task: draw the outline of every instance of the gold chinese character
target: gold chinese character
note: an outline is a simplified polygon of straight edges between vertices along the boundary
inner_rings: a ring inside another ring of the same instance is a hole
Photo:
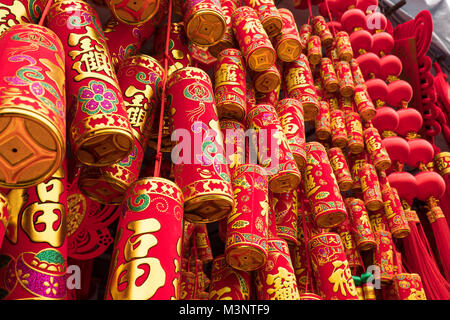
[[[274,275],[269,274],[266,280],[266,284],[274,287],[267,289],[267,293],[271,295],[273,294],[273,300],[299,300],[299,295],[296,283],[296,279],[293,273],[288,272],[288,270],[282,267],[278,267],[278,273]]]
[[[348,266],[348,260],[340,261],[342,260],[337,260],[332,263],[334,268],[332,274],[328,279],[330,283],[334,284],[333,288],[333,292],[338,292],[339,288],[342,296],[347,296],[348,292],[352,296],[357,296],[356,288],[353,281],[350,268]]]

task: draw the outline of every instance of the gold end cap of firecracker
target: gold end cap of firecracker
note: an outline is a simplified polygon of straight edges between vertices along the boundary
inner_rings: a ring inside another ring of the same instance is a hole
[[[283,173],[279,174],[274,177],[269,178],[269,188],[272,192],[276,193],[280,193],[289,192],[296,189],[300,183],[301,182],[301,178],[300,174],[295,173],[291,172],[292,173]]]
[[[102,171],[101,168],[95,167],[84,167],[82,168],[78,182],[79,187],[83,194],[89,198],[100,203],[108,205],[120,205],[125,195],[125,193],[131,183],[125,183]]]
[[[339,187],[339,189],[343,192],[351,190],[353,186],[353,181],[351,180],[347,181],[343,181],[338,183]]]
[[[193,14],[190,18],[186,24],[186,34],[189,39],[195,44],[208,47],[214,45],[220,41],[223,37],[227,29],[226,21],[222,14],[219,12],[207,9],[203,10],[200,10]]]
[[[4,100],[0,109],[0,186],[8,188],[24,188],[36,185],[48,178],[59,168],[65,155],[65,138],[64,133],[59,130],[56,125],[39,114],[26,110],[26,105],[17,105],[9,107],[4,104]]]
[[[265,47],[260,47],[252,51],[248,56],[247,60],[247,64],[252,71],[259,72],[266,71],[275,64],[276,58],[276,53],[273,48]]]
[[[209,47],[208,48],[209,53],[214,57],[216,57],[217,58],[222,51],[227,49],[234,48],[235,46],[235,44],[231,41],[225,39],[221,39],[220,41],[213,45]]]
[[[348,144],[348,149],[350,153],[355,154],[359,154],[363,152],[364,150],[364,144],[356,143],[352,144]]]
[[[254,86],[254,87],[258,92],[265,93],[269,93],[275,90],[280,87],[281,83],[281,77],[279,73],[271,70],[266,72],[265,72],[255,75]]]
[[[347,217],[346,213],[342,211],[333,211],[335,210],[324,213],[317,217],[315,221],[317,226],[320,228],[331,228],[335,227],[339,225],[345,221]]]
[[[246,271],[253,271],[258,269],[262,267],[266,263],[267,257],[267,252],[265,252],[261,249],[253,246],[236,243],[226,248],[226,260],[229,265],[234,268],[239,270]]]
[[[184,208],[184,216],[187,221],[194,223],[211,223],[222,219],[226,217],[233,209],[234,205],[234,201],[233,197],[227,194],[206,194],[204,195],[196,196],[189,199],[185,199]]]
[[[140,25],[145,23],[155,16],[158,11],[160,7],[160,0],[138,0],[140,1],[132,0],[107,0],[108,7],[109,7],[112,13],[120,22],[131,25]]]
[[[282,30],[283,26],[283,22],[281,17],[279,16],[275,16],[271,15],[263,20],[261,23],[269,38],[272,38],[280,34]]]
[[[381,209],[382,207],[383,209],[383,202],[379,200],[374,199],[365,204],[366,208],[370,211],[376,211]]]
[[[318,100],[316,104],[316,102],[303,102],[302,100],[302,103],[304,111],[304,120],[307,121],[314,121],[316,118],[319,112],[319,109]]]
[[[284,62],[291,62],[296,60],[299,56],[302,51],[301,43],[296,39],[287,39],[283,41],[282,41],[277,45],[277,49],[276,49],[278,57],[278,58]]]
[[[87,165],[100,167],[114,164],[120,161],[129,155],[132,150],[134,143],[134,138],[132,132],[130,131],[118,128],[114,129],[109,128],[107,129],[100,129],[94,132],[91,132],[89,136],[83,139],[79,145],[76,152],[77,159],[83,164]]]
[[[245,117],[246,112],[245,108],[241,105],[236,103],[230,102],[225,102],[223,103],[217,104],[216,108],[218,113],[219,120],[233,120],[242,121]]]
[[[367,251],[371,250],[376,247],[376,243],[372,241],[365,241],[361,243],[360,243],[358,247],[358,250],[363,251]]]

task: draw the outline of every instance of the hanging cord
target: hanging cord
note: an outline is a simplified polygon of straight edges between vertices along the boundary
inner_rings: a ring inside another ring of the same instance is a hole
[[[325,5],[328,13],[329,19],[330,23],[331,22],[333,21],[333,17],[332,17],[330,9],[329,10],[328,0],[325,0]],[[334,37],[336,34],[336,33],[335,29],[334,24],[331,23],[331,27],[333,35]]]
[[[47,2],[38,24],[43,27],[45,19],[53,3],[53,0],[48,0],[48,2]]]
[[[307,2],[309,11],[308,24],[312,23],[311,22],[311,20],[313,16],[311,5],[311,0],[308,0]]]
[[[161,104],[160,113],[159,126],[157,146],[155,163],[154,172],[154,177],[159,177],[160,175],[161,164],[162,156],[161,147],[164,122],[165,103],[166,95],[166,90],[168,67],[168,62],[170,57],[169,54],[169,49],[170,35],[172,19],[172,0],[169,0],[168,17],[166,39],[165,43],[164,62],[164,73],[162,85]]]

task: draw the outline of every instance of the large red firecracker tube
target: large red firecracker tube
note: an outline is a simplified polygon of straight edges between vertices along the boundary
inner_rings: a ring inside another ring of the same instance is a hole
[[[382,143],[382,139],[377,129],[373,127],[369,127],[364,130],[363,133],[365,143],[370,162],[378,170],[387,170],[391,165],[391,161],[389,155],[386,150]]]
[[[124,100],[135,141],[132,152],[118,163],[109,166],[101,167],[93,167],[83,166],[80,175],[79,184],[82,192],[98,202],[109,204],[120,204],[128,187],[136,180],[138,179],[144,157],[145,152],[156,111],[159,105],[162,78],[164,77],[164,70],[158,62],[153,58],[142,54],[130,57],[121,63],[117,69],[117,75],[119,79],[119,83],[122,89]]]
[[[328,102],[324,100],[320,100],[319,103],[319,108],[318,113],[315,119],[314,124],[315,131],[316,137],[320,140],[324,141],[329,139],[331,135],[331,123],[330,106]]]
[[[437,170],[447,183],[449,183],[448,182],[450,178],[450,152],[441,152],[434,157],[434,160],[435,166]]]
[[[250,71],[249,73],[253,81],[253,85],[255,89],[258,94],[267,94],[279,88],[281,84],[281,75],[280,73],[281,65],[278,61],[268,69],[264,71],[258,72]]]
[[[143,0],[139,1],[125,0],[105,0],[105,1],[112,13],[117,19],[123,23],[133,25],[138,25],[143,24],[148,21],[157,13],[160,8],[160,2],[165,0]]]
[[[308,249],[310,253],[312,267],[313,267],[320,296],[324,299],[329,300],[358,300],[357,290],[352,276],[348,261],[345,255],[344,249],[339,235],[335,233],[322,233],[314,236],[308,241]]]
[[[345,157],[342,150],[337,147],[333,147],[328,150],[328,155],[330,163],[337,181],[339,187],[341,191],[347,191],[351,189],[353,185],[353,180]]]
[[[212,251],[206,224],[196,224],[193,235],[195,243],[195,248],[197,252],[198,259],[204,264],[211,262],[213,260]]]
[[[219,119],[234,119],[241,122],[245,117],[247,108],[246,103],[246,67],[243,60],[242,54],[238,49],[230,48],[222,51],[218,54],[216,63],[214,69],[214,76],[215,80],[214,85],[214,92],[216,105]]]
[[[339,59],[345,61],[350,62],[353,58],[353,51],[348,33],[344,31],[340,31],[336,33],[335,39],[336,43],[336,47]]]
[[[308,41],[306,54],[309,63],[312,67],[314,69],[316,65],[320,64],[322,57],[322,47],[320,39],[320,37],[316,35],[312,35],[309,39]]]
[[[302,51],[302,45],[300,41],[300,37],[298,29],[292,12],[288,9],[284,8],[281,8],[277,10],[281,16],[283,23],[283,27],[280,34],[274,38],[274,47],[276,50],[278,58],[282,61],[287,62],[291,62],[296,60]]]
[[[174,161],[174,173],[175,181],[182,190],[184,198],[184,210],[185,218],[191,222],[202,223],[217,221],[228,215],[233,210],[233,199],[230,175],[224,151],[223,143],[214,99],[214,95],[210,78],[203,70],[192,67],[188,67],[175,71],[170,75],[167,86],[167,94],[171,131],[175,138],[179,141],[172,151],[172,161]]]
[[[334,174],[328,158],[327,153],[323,145],[317,142],[310,142],[306,144],[307,157],[305,170],[303,172],[303,181],[306,195],[312,209],[312,214],[315,224],[321,228],[330,228],[341,224],[347,217],[346,209]]]
[[[389,229],[388,229],[391,233],[393,238],[403,238],[407,237],[410,233],[410,228],[400,199],[397,190],[386,183],[387,179],[386,175],[382,172],[380,175],[380,180],[382,196],[384,207],[385,214]]]
[[[356,244],[352,226],[350,219],[348,219],[337,227],[336,231],[339,235],[343,246],[346,257],[348,261],[348,265],[351,270],[357,270],[362,267],[362,261],[361,256]]]
[[[99,166],[104,166],[119,162],[130,154],[134,143],[130,125],[118,81],[113,67],[106,40],[100,25],[100,20],[97,14],[91,6],[82,0],[61,0],[54,3],[51,7],[47,16],[48,25],[62,40],[66,56],[66,75],[69,111],[67,121],[70,126],[70,140],[73,153],[78,161],[86,165]]]
[[[348,144],[347,144],[349,152],[353,154],[358,154],[364,152],[364,144],[363,131],[362,124],[360,116],[357,112],[349,112],[345,114],[345,119],[346,127],[348,138]]]
[[[339,93],[344,97],[351,97],[355,91],[355,87],[351,70],[349,62],[342,60],[341,60],[336,63],[335,68],[339,81]]]
[[[377,244],[376,249],[377,250],[373,250],[373,263],[380,268],[379,280],[383,283],[387,284],[392,283],[394,276],[394,260],[393,256],[394,254],[393,249],[392,234],[388,231],[380,230],[378,231],[374,231],[375,240]]]
[[[258,135],[258,163],[265,168],[269,177],[269,189],[273,192],[281,193],[290,191],[296,189],[300,182],[301,176],[291,151],[281,123],[279,119],[274,106],[267,104],[258,104],[248,111],[247,121],[249,129],[254,129]]]
[[[14,25],[1,36],[0,43],[3,49],[0,58],[3,64],[0,74],[0,154],[0,186],[8,188],[21,188],[36,185],[51,176],[60,166],[65,156],[66,145],[65,98],[64,58],[65,59],[63,46],[57,35],[47,28],[41,26],[28,24]]]
[[[151,177],[138,180],[129,188],[122,204],[122,214],[120,215],[114,249],[112,257],[107,287],[105,295],[107,300],[166,300],[179,298],[179,286],[181,265],[183,206],[183,195],[179,187],[167,179]]]
[[[330,30],[323,16],[317,15],[319,16],[316,16],[312,17],[311,22],[313,26],[314,32],[314,33],[320,37],[320,40],[323,45],[327,48],[331,46],[333,42],[333,35]]]
[[[5,0],[0,4],[0,8],[2,12],[2,19],[0,22],[0,35],[7,31],[11,27],[18,24],[37,23],[39,22],[41,13],[44,11],[45,3],[44,1],[36,0],[38,1],[18,0]]]
[[[355,190],[361,189],[361,183],[359,174],[361,170],[361,169],[367,162],[367,156],[365,152],[360,152],[362,153],[355,154],[349,153],[348,156],[348,161],[353,180],[353,189],[357,189]]]
[[[348,142],[348,137],[346,128],[344,112],[339,109],[335,109],[330,111],[331,127],[331,137],[332,145],[343,149],[347,146]]]
[[[368,213],[362,200],[358,198],[346,198],[345,203],[346,203],[349,215],[354,231],[355,241],[359,251],[365,251],[373,249],[376,245],[375,239],[372,230],[370,222]]]
[[[219,42],[223,37],[227,28],[226,20],[221,10],[220,0],[186,0],[183,5],[184,19],[183,19],[186,30],[187,37],[195,44],[201,46],[210,46]]]
[[[323,57],[321,61],[320,68],[320,72],[321,78],[323,82],[324,87],[327,92],[336,92],[339,88],[339,81],[336,74],[333,64],[329,58],[325,57]]]
[[[302,49],[302,51],[306,49],[307,47],[308,42],[313,30],[312,31],[312,26],[309,24],[303,24],[302,26],[301,24],[299,31],[300,41]]]
[[[368,121],[372,120],[376,115],[377,112],[375,106],[372,101],[369,95],[365,86],[363,85],[356,85],[354,91],[354,99],[358,112],[363,120]]]
[[[359,172],[359,176],[361,185],[361,189],[363,194],[364,203],[367,209],[371,211],[375,211],[381,208],[383,205],[381,190],[376,170],[372,164],[367,163],[362,166]]]
[[[420,275],[415,273],[401,273],[394,276],[393,282],[394,292],[398,300],[427,300]]]
[[[281,16],[273,0],[256,1],[252,0],[243,0],[243,5],[248,6],[252,8],[256,11],[260,21],[264,29],[269,37],[272,38],[280,34],[282,30],[283,25],[283,21]]]
[[[208,47],[208,52],[214,57],[218,57],[219,53],[226,49],[230,48],[234,48],[237,46],[233,31],[232,24],[232,15],[235,10],[240,6],[240,0],[220,0],[222,13],[225,19],[226,23],[226,31],[223,37],[217,43],[213,45]]]
[[[271,193],[272,198],[271,201],[273,209],[273,213],[275,216],[276,229],[276,233],[278,237],[283,239],[290,245],[297,244],[298,230],[297,226],[298,214],[298,199],[297,190],[292,191],[287,193]]]
[[[53,175],[36,186],[25,189],[13,189],[8,193],[7,198],[10,205],[10,217],[5,238],[0,251],[0,256],[2,260],[2,266],[0,270],[1,288],[5,295],[3,299],[10,300],[33,299],[56,299],[61,300],[66,298],[67,291],[66,284],[67,250],[66,223],[67,193],[68,188],[67,179],[66,164],[64,163]]]
[[[232,24],[235,36],[238,42],[240,48],[244,56],[247,67],[256,72],[265,71],[274,65],[277,57],[276,52],[268,36],[261,23],[255,10],[250,7],[244,6],[235,10],[232,16]]]
[[[230,267],[227,262],[224,255],[220,255],[213,260],[211,272],[211,281],[209,287],[209,300],[248,300],[251,298],[252,290],[252,276],[250,272],[240,270]]]
[[[267,258],[268,221],[269,211],[268,186],[267,177],[265,171],[261,166],[254,164],[242,164],[235,167],[232,171],[232,183],[235,200],[235,206],[233,211],[228,215],[226,240],[225,249],[226,260],[229,265],[237,269],[247,271],[255,270],[263,266]]]
[[[141,48],[144,42],[148,40],[153,34],[160,23],[165,16],[166,12],[165,8],[160,8],[157,15],[152,19],[146,23],[138,26],[134,26],[117,21],[114,17],[111,17],[103,28],[107,42],[113,65],[116,68],[118,64],[122,62],[126,59],[131,56],[137,55]]]
[[[302,104],[304,111],[304,115],[305,121],[310,121],[315,119],[319,111],[319,102],[314,85],[313,77],[307,57],[302,53],[296,61],[288,63],[285,67],[285,72],[284,76],[285,80],[288,97],[299,100]]]
[[[256,278],[255,280],[257,296],[258,300],[299,300],[299,294],[294,271],[288,248],[286,241],[282,239],[273,238],[268,240],[268,260],[264,267],[256,271]]]
[[[388,223],[386,217],[385,213],[384,208],[382,208],[376,211],[370,212],[369,211],[369,215],[371,227],[373,232],[380,231],[389,231]]]
[[[306,161],[306,147],[305,128],[303,112],[303,108],[301,104],[297,99],[286,98],[279,101],[275,107],[286,136],[289,146],[299,170],[304,168]]]
[[[248,157],[247,151],[249,150],[245,147],[245,126],[241,123],[237,121],[233,120],[220,120],[220,126],[224,139],[223,141],[226,152],[226,159],[230,170],[234,168],[237,164],[245,164]]]

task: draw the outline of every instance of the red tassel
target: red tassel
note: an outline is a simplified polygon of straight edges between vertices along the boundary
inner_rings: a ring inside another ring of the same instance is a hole
[[[409,205],[406,209],[411,231],[409,236],[400,240],[403,244],[404,252],[403,258],[404,265],[409,272],[417,273],[421,276],[426,295],[429,300],[450,300],[450,285],[441,274],[421,224],[415,212],[410,210]],[[411,218],[411,216],[416,216],[416,218]]]
[[[447,281],[450,281],[450,230],[444,215],[440,207],[436,206],[431,208],[431,210],[427,212],[427,216],[431,224],[435,240],[444,274]]]

